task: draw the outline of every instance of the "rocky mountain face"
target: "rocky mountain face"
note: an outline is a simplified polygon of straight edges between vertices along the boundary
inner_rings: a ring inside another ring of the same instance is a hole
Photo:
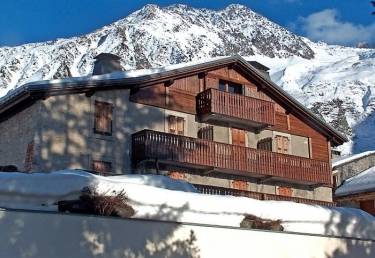
[[[244,6],[238,5],[231,5],[222,10],[195,9],[184,5],[174,5],[164,8],[153,5],[148,5],[125,18],[89,34],[83,36],[40,43],[27,44],[21,46],[0,48],[0,97],[6,94],[9,90],[31,81],[89,75],[92,71],[95,56],[103,52],[113,53],[121,57],[124,70],[156,67],[212,57],[239,54],[250,60],[256,60],[271,68],[271,76],[274,81],[338,129],[354,140],[342,148],[347,152],[356,152],[375,148],[375,139],[370,130],[375,127],[371,122],[375,104],[374,92],[375,82],[375,50],[363,48],[348,48],[337,46],[330,46],[323,43],[315,43],[294,34]]]

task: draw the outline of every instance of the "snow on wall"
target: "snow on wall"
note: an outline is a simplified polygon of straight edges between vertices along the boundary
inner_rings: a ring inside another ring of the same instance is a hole
[[[65,170],[46,174],[40,173],[27,174],[19,173],[0,173],[0,206],[6,208],[57,211],[55,203],[59,200],[77,199],[82,188],[86,186],[96,187],[98,191],[107,194],[113,191],[125,190],[136,213],[134,217],[139,218],[150,218],[162,220],[171,220],[176,221],[238,227],[246,213],[267,219],[280,219],[285,230],[292,232],[298,232],[375,239],[375,217],[357,209],[345,208],[331,208],[313,205],[308,205],[282,201],[261,201],[243,197],[205,195],[195,192],[194,188],[187,183],[163,177],[147,176],[126,176],[102,177],[82,171],[72,170]]]
[[[375,167],[372,167],[368,169],[353,177],[346,180],[341,186],[336,189],[335,194],[337,196],[342,196],[354,194],[364,192],[371,192],[375,191]]]

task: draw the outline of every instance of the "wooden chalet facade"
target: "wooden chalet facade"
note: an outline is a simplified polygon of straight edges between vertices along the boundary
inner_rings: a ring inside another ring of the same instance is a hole
[[[71,125],[71,134],[77,133],[75,141],[61,143],[67,149],[80,149],[74,154],[62,154],[67,161],[64,166],[95,170],[100,172],[123,173],[129,171],[143,173],[158,173],[167,174],[174,178],[186,180],[196,185],[204,193],[229,194],[249,196],[259,199],[289,200],[330,204],[332,200],[332,190],[331,147],[342,144],[347,139],[318,118],[272,82],[267,75],[265,67],[256,63],[252,65],[240,57],[236,57],[220,58],[205,62],[134,77],[99,77],[94,80],[67,80],[57,85],[52,82],[31,85],[23,92],[11,96],[0,104],[0,126],[27,109],[39,102],[52,109],[62,104],[66,113],[80,105],[81,121],[87,121],[87,125],[77,125],[78,129]],[[44,158],[42,152],[51,153],[53,148],[60,149],[55,143],[44,144],[50,137],[46,131],[38,141],[40,154],[35,154],[34,163],[40,164]],[[39,130],[61,132],[60,137],[66,137],[69,121],[62,119],[62,128],[44,128]],[[62,168],[51,157],[49,170]],[[2,163],[17,164],[11,160],[0,159]],[[68,98],[77,98],[70,104],[64,103]],[[79,124],[79,115],[70,122]],[[100,147],[104,149],[103,154],[96,154]],[[47,116],[47,120],[54,115],[52,110]],[[39,166],[26,164],[36,170]],[[69,155],[77,155],[74,162]],[[11,100],[18,99],[17,105]],[[89,158],[82,158],[84,154]]]

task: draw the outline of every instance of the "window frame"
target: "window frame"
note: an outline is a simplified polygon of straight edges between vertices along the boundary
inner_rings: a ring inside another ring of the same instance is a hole
[[[103,101],[95,100],[94,103],[94,119],[93,132],[96,134],[108,136],[112,136],[113,132],[113,115],[114,107],[112,103],[107,102]],[[107,106],[109,113],[107,114],[105,119],[108,119],[108,127],[109,127],[107,131],[103,131],[98,128],[98,123],[99,111],[96,109],[100,108],[101,104],[103,108],[103,106]]]

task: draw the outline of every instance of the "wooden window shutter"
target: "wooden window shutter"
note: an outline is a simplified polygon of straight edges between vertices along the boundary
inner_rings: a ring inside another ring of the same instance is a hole
[[[239,190],[246,191],[247,189],[247,183],[246,181],[238,180],[233,180],[232,183],[232,188],[237,189],[235,190]]]
[[[110,162],[95,160],[93,160],[92,163],[92,170],[99,173],[100,174],[104,174],[113,172],[112,171],[112,163]]]
[[[185,178],[185,174],[182,172],[176,171],[173,171],[169,172],[168,176],[173,179],[180,180],[184,180]]]
[[[176,126],[177,128],[176,117],[171,115],[169,116],[168,117],[168,129],[169,133],[171,133],[175,134],[177,129]]]
[[[177,134],[182,135],[184,135],[184,119],[180,117],[177,117]]]
[[[278,187],[278,191],[279,195],[284,196],[292,197],[293,190],[289,187]]]
[[[289,153],[289,141],[288,137],[282,136],[277,136],[275,137],[276,141],[276,150],[278,153],[282,153],[287,154]]]
[[[25,161],[24,164],[24,168],[26,172],[30,172],[32,170],[32,166],[34,154],[34,141],[31,141],[28,145],[26,151]]]
[[[288,154],[289,152],[289,139],[287,137],[283,137],[283,153]]]
[[[95,120],[94,129],[95,133],[110,135],[112,134],[112,122],[113,116],[112,118],[113,109],[113,105],[110,103],[95,101]]]

